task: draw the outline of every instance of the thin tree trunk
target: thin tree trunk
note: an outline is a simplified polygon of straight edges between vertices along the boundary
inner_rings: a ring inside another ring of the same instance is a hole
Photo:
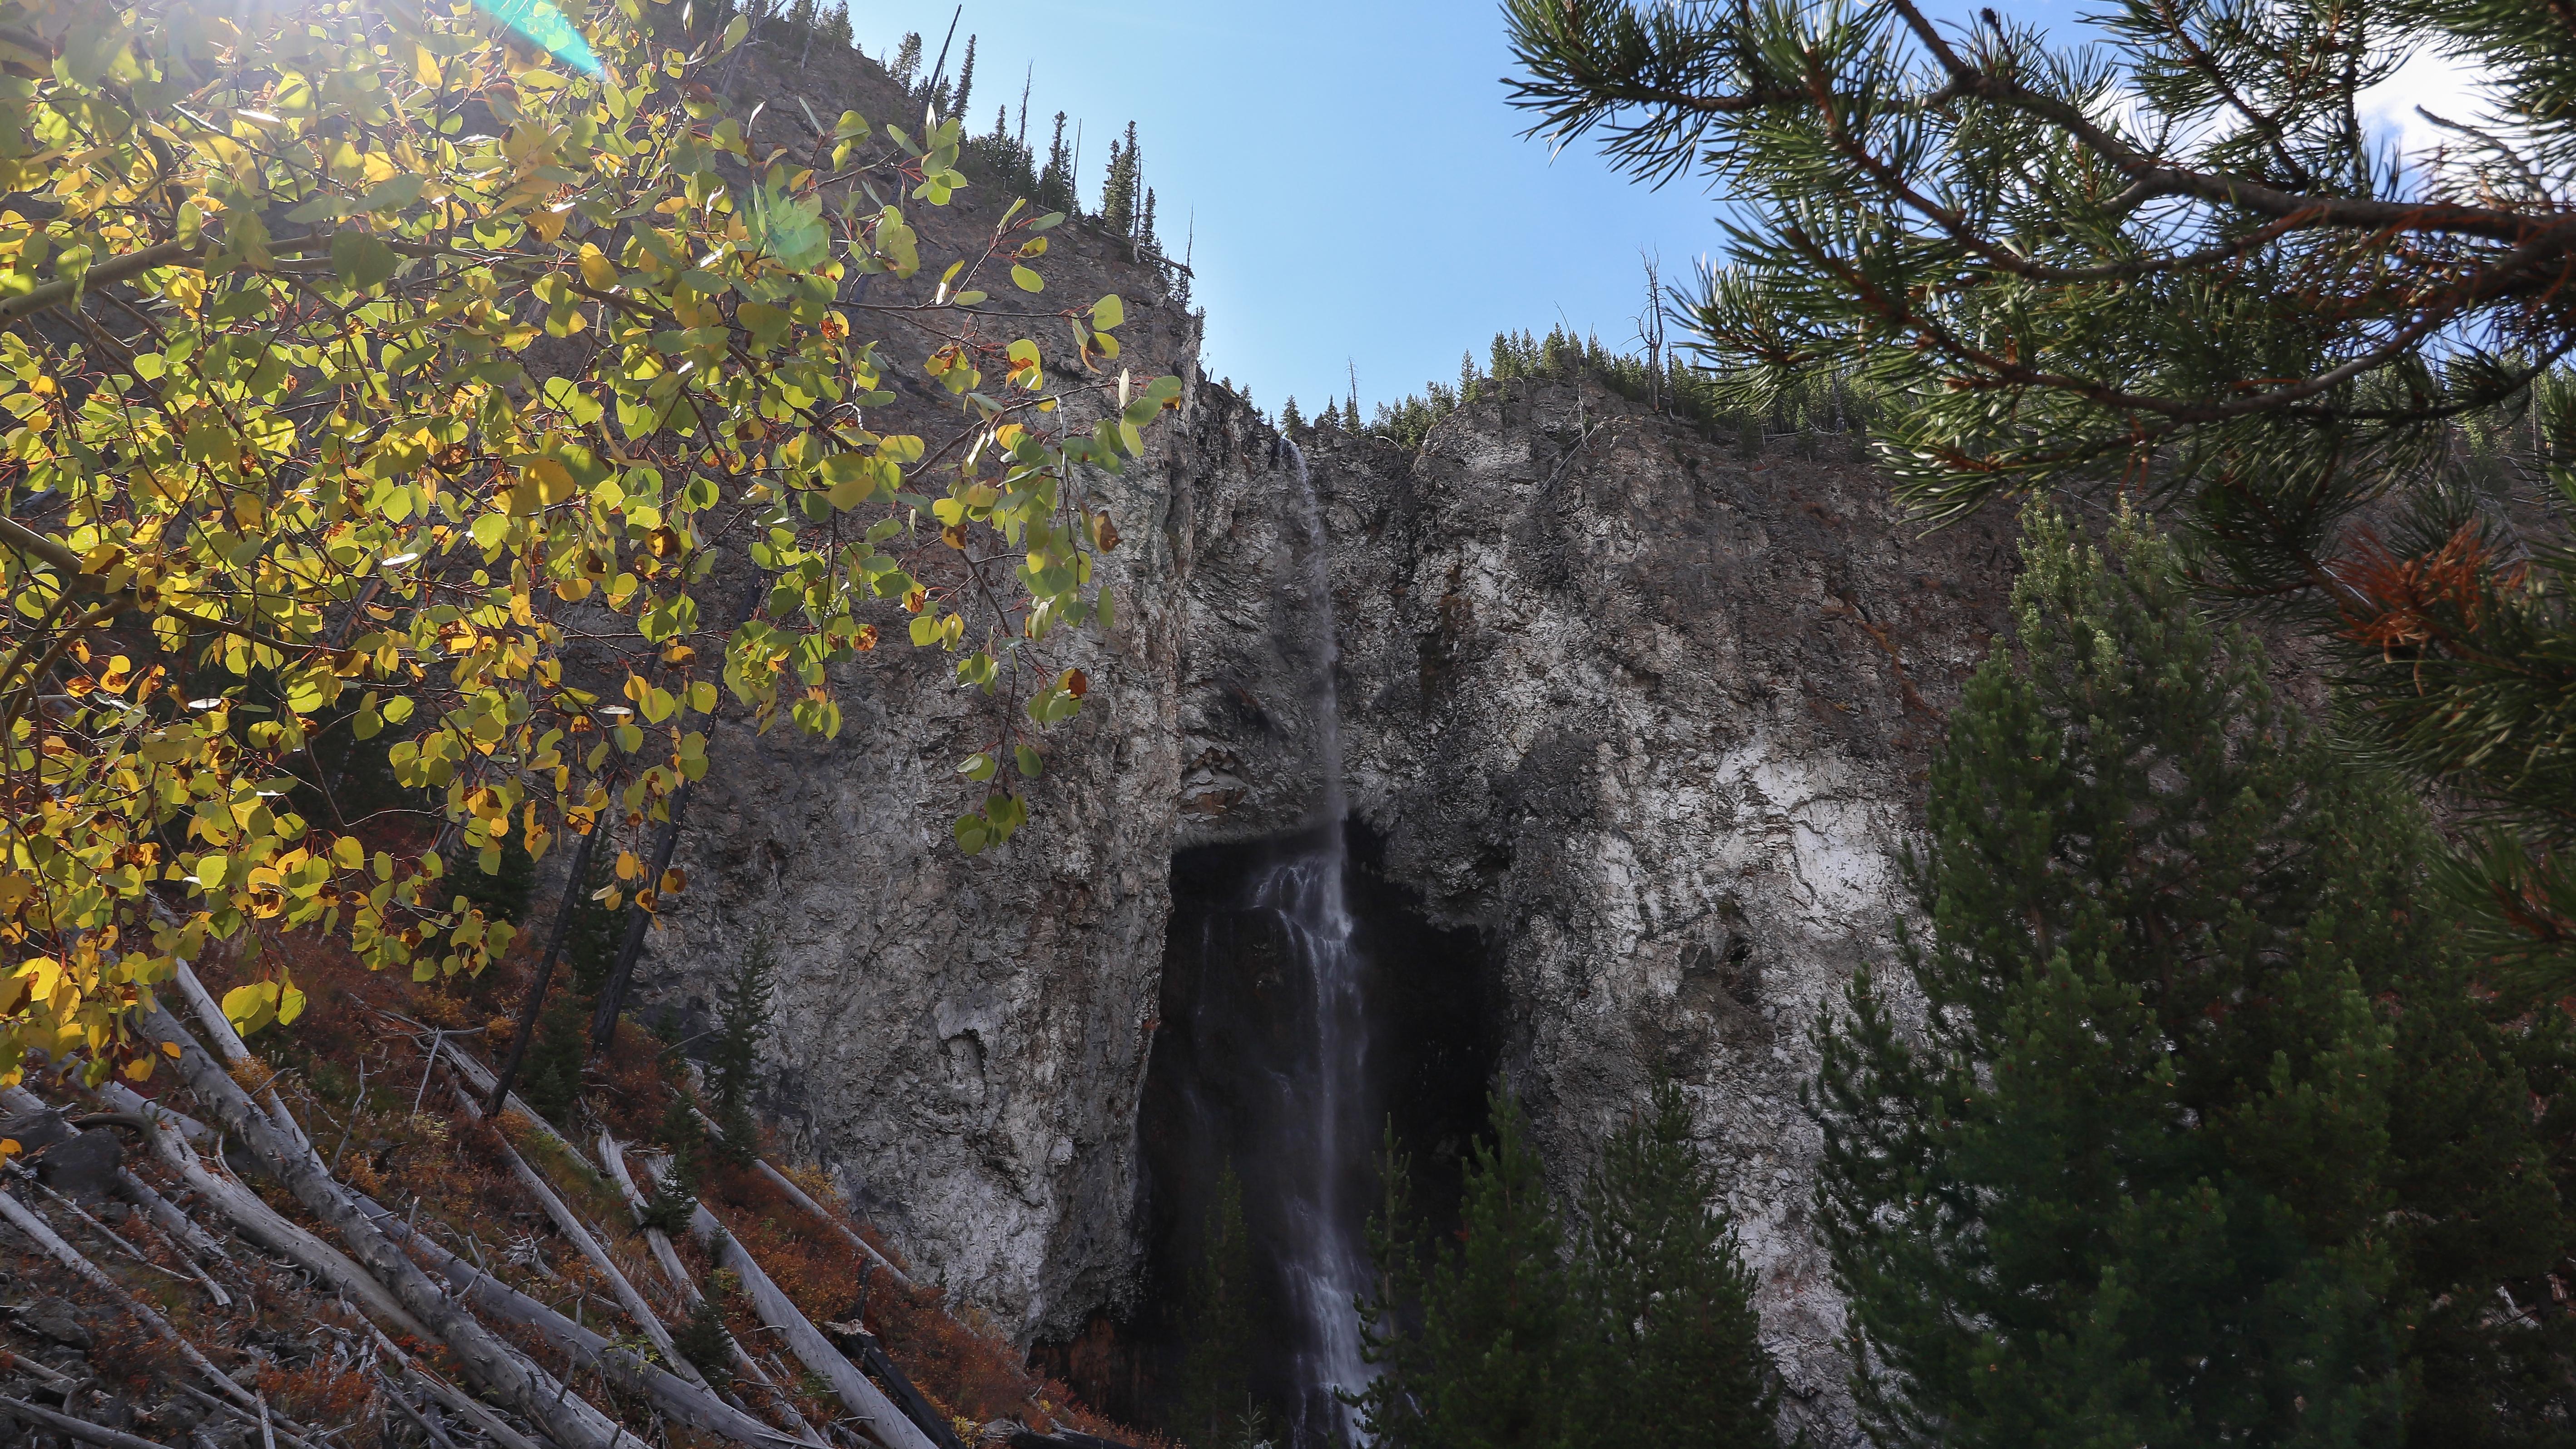
[[[637,903],[629,905],[629,917],[609,976],[596,1005],[590,1029],[588,1051],[594,1056],[608,1044],[621,1014],[631,978],[654,914]],[[694,791],[695,781],[685,781],[671,796],[668,803],[668,818],[654,852],[648,883],[658,894],[661,881],[674,856],[686,806]]]
[[[487,1112],[498,1115],[522,1065],[559,956],[589,875],[589,865],[596,842],[605,832],[605,821],[595,821],[591,830],[583,834],[568,866],[570,874],[556,917],[550,929],[547,947],[519,1016],[511,1043],[486,1106]]]

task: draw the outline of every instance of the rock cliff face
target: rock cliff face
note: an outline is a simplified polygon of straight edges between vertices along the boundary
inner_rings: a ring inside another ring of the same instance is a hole
[[[1420,454],[1324,432],[1306,440],[1331,550],[1352,807],[1388,836],[1387,870],[1424,894],[1437,921],[1485,931],[1510,1005],[1506,1068],[1568,1181],[1659,1069],[1690,1083],[1764,1279],[1765,1318],[1802,1393],[1832,1393],[1835,1315],[1803,1226],[1813,1131],[1795,1105],[1812,1014],[1894,921],[1892,859],[1939,711],[1995,626],[1990,592],[1964,598],[1953,581],[2005,577],[2010,543],[1990,524],[1916,540],[1861,468],[1789,455],[1757,458],[1593,389],[1514,382],[1441,424]],[[884,650],[856,693],[871,702],[830,749],[782,738],[728,751],[687,852],[701,881],[678,938],[655,945],[664,994],[709,996],[705,973],[752,922],[769,923],[785,956],[775,1110],[914,1254],[1022,1334],[1062,1333],[1129,1286],[1134,1106],[1149,1043],[1174,849],[1295,829],[1318,802],[1312,613],[1296,476],[1246,408],[1202,383],[1158,464],[1121,479],[1123,632],[1094,662],[1094,705],[1056,747],[1035,822],[1005,850],[969,863],[944,837],[956,790],[943,776],[989,703],[950,687],[943,658]]]
[[[1336,616],[1350,807],[1387,838],[1386,871],[1421,893],[1437,923],[1483,932],[1509,1009],[1504,1067],[1568,1186],[1658,1070],[1689,1085],[1764,1283],[1761,1307],[1806,1418],[1839,1418],[1838,1314],[1804,1224],[1816,1135],[1796,1104],[1813,1016],[1859,960],[1885,948],[1897,910],[1894,859],[1939,716],[1994,628],[2012,549],[1999,522],[1919,539],[1839,438],[1750,450],[1588,386],[1524,381],[1488,385],[1416,453],[1322,429],[1302,439],[1313,496],[1252,410],[1197,374],[1189,311],[1075,226],[1056,256],[1082,286],[1128,293],[1132,352],[1183,371],[1190,391],[1151,463],[1098,481],[1126,542],[1109,560],[1123,622],[1080,662],[1096,681],[1086,711],[1054,740],[1032,822],[1008,846],[967,861],[946,835],[963,796],[948,767],[988,732],[993,700],[954,688],[946,656],[893,646],[867,656],[838,742],[727,735],[681,853],[694,881],[643,968],[651,1000],[701,1012],[748,931],[768,929],[783,961],[768,1108],[921,1266],[1026,1338],[1064,1335],[1135,1287],[1136,1105],[1151,1046],[1175,849],[1296,829],[1318,809],[1317,670],[1306,509],[1321,504]]]
[[[1478,926],[1491,945],[1507,1008],[1504,1066],[1567,1190],[1660,1070],[1689,1085],[1763,1283],[1764,1322],[1799,1398],[1830,1421],[1840,1400],[1839,1316],[1805,1225],[1816,1136],[1795,1095],[1812,1064],[1809,1022],[1863,956],[1886,948],[1898,908],[1894,860],[1941,713],[1994,629],[2012,544],[1991,522],[1923,540],[1892,513],[1882,484],[1849,461],[1841,438],[1757,457],[1593,388],[1509,382],[1447,420],[1414,457],[1385,442],[1318,433],[1307,448],[1331,536],[1352,808],[1387,836],[1386,870],[1422,892],[1439,924]],[[1229,478],[1184,494],[1180,720],[1187,733],[1178,839],[1188,843],[1293,825],[1312,791],[1311,723],[1297,718],[1298,632],[1280,619],[1312,608],[1280,561],[1299,531],[1278,500],[1233,494]]]

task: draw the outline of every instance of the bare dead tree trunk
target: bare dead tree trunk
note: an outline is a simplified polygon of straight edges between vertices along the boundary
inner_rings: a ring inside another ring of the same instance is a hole
[[[566,1449],[611,1449],[624,1432],[612,1420],[495,1335],[431,1281],[330,1176],[308,1143],[293,1141],[174,1018],[156,1004],[135,1010],[128,1019],[149,1039],[177,1047],[180,1076],[227,1131],[234,1133],[307,1209],[333,1229],[358,1263],[446,1345],[473,1384],[540,1426]]]
[[[696,1368],[679,1355],[665,1326],[590,1231],[535,1170],[529,1166],[503,1136],[499,1147],[514,1176],[540,1205],[557,1228],[607,1280],[616,1299],[667,1362],[698,1389],[708,1387]],[[484,1120],[481,1110],[460,1084],[456,1098],[474,1121]]]

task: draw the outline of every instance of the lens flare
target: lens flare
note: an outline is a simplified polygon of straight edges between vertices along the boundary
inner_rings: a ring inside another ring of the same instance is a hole
[[[501,21],[523,38],[585,74],[597,77],[602,71],[602,64],[584,37],[555,4],[547,0],[476,0],[477,6]]]

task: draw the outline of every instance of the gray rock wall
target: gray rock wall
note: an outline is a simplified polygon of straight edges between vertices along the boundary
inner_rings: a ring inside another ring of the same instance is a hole
[[[1815,1014],[1863,957],[1885,951],[1898,909],[1895,864],[1939,717],[1994,628],[2012,549],[1995,521],[1918,538],[1840,438],[1746,450],[1599,389],[1525,381],[1500,385],[1439,426],[1419,454],[1321,429],[1303,440],[1328,537],[1350,806],[1387,837],[1387,870],[1422,893],[1438,922],[1483,930],[1510,1006],[1505,1065],[1566,1188],[1658,1071],[1687,1083],[1763,1282],[1764,1319],[1807,1415],[1839,1420],[1838,1313],[1805,1223],[1815,1135],[1796,1102]],[[1110,243],[1070,227],[1050,257],[1051,288],[1127,294],[1138,370],[1182,369],[1191,387],[1150,464],[1094,481],[1127,542],[1106,561],[1124,616],[1114,639],[1079,647],[1094,684],[1085,712],[1052,740],[1031,823],[1008,846],[964,860],[946,830],[967,799],[952,764],[993,737],[1000,702],[953,686],[947,657],[891,642],[849,673],[847,724],[837,742],[727,733],[681,854],[694,882],[651,945],[642,980],[648,1000],[701,1014],[750,931],[770,930],[782,959],[767,1108],[914,1260],[1023,1339],[1066,1335],[1134,1289],[1135,1115],[1156,1007],[1174,849],[1295,829],[1318,810],[1316,600],[1304,559],[1307,501],[1257,416],[1195,371],[1196,319]]]
[[[1510,1011],[1504,1069],[1528,1107],[1561,1189],[1573,1189],[1597,1143],[1666,1071],[1688,1086],[1762,1280],[1765,1323],[1800,1399],[1831,1420],[1840,1401],[1839,1312],[1806,1225],[1816,1133],[1797,1103],[1814,1016],[1865,955],[1886,951],[1900,906],[1895,861],[1941,712],[2001,621],[1995,602],[2012,563],[2008,531],[1983,522],[1925,540],[1898,518],[1844,439],[1780,440],[1760,458],[1596,389],[1515,381],[1438,426],[1421,454],[1322,432],[1308,442],[1331,533],[1352,807],[1388,836],[1387,869],[1423,892],[1441,923],[1478,925],[1494,948]],[[1238,584],[1217,594],[1185,583],[1181,652],[1187,758],[1224,761],[1224,795],[1185,780],[1182,842],[1277,830],[1301,817],[1310,753],[1270,646],[1284,631],[1249,607],[1259,597],[1311,608],[1291,584],[1249,588],[1257,574],[1239,521],[1201,541],[1200,577]]]

